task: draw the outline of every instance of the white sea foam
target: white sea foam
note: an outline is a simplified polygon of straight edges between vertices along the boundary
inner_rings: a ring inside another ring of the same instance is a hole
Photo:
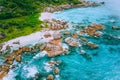
[[[16,74],[17,73],[15,73],[11,70],[10,70],[7,75],[2,79],[5,80],[17,80],[15,78]]]
[[[60,76],[59,75],[55,75],[55,80],[60,80]]]
[[[68,50],[69,48],[67,44],[63,43],[62,44],[63,49]]]
[[[47,63],[44,63],[45,67],[44,65],[44,68],[46,72],[49,72],[53,69],[51,68],[55,65],[51,65]]]
[[[25,74],[27,78],[34,77],[36,73],[37,75],[38,72],[36,67],[24,67],[23,69],[28,72]]]
[[[33,57],[34,59],[43,57],[48,53],[45,51],[43,51],[39,53]]]

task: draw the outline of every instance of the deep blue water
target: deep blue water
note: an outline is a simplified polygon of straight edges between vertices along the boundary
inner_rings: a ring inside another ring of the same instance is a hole
[[[23,57],[23,62],[25,61],[29,62],[26,65],[22,63],[17,65],[20,67],[16,69],[15,68],[14,72],[11,71],[9,76],[3,80],[34,80],[30,78],[33,78],[35,74],[35,73],[39,73],[39,80],[44,80],[48,74],[53,73],[51,72],[46,72],[44,68],[45,68],[45,63],[51,60],[58,60],[62,62],[58,67],[59,67],[60,71],[60,78],[55,80],[120,80],[120,31],[112,30],[112,26],[114,25],[116,26],[120,26],[120,21],[118,13],[119,11],[116,7],[118,3],[111,6],[111,1],[107,0],[106,1],[106,5],[101,6],[97,7],[79,8],[71,9],[53,13],[54,18],[67,21],[72,25],[76,24],[79,25],[87,25],[90,23],[97,23],[104,24],[105,26],[105,30],[103,30],[103,34],[101,37],[97,38],[85,37],[89,40],[99,45],[99,48],[94,50],[89,49],[85,47],[84,48],[88,55],[86,57],[81,55],[79,49],[77,48],[70,47],[70,53],[67,55],[62,56],[58,56],[54,58],[48,58],[47,56],[43,57],[34,58],[37,54],[35,53],[31,55],[32,54],[24,54]],[[79,28],[75,28],[71,30],[69,30],[74,32],[79,30]],[[115,23],[111,23],[111,21],[115,21]],[[114,12],[115,10],[116,12],[116,13]],[[66,37],[68,36],[63,36]],[[110,38],[112,39],[107,39]],[[98,1],[100,0],[96,0]]]

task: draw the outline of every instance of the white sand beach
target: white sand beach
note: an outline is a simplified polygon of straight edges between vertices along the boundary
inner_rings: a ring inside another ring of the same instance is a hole
[[[53,37],[52,36],[48,38],[45,38],[44,35],[47,31],[48,32],[52,35],[55,31],[43,29],[44,30],[39,31],[35,33],[30,34],[30,35],[19,37],[15,39],[13,39],[7,42],[4,42],[4,44],[2,50],[3,52],[6,48],[6,46],[10,45],[8,46],[13,46],[10,48],[14,48],[27,45],[31,43],[37,42],[41,40],[45,42],[47,42],[53,39]],[[52,18],[51,14],[53,13],[47,13],[45,12],[44,14],[43,12],[39,18],[39,20],[43,21],[44,20],[51,20]],[[21,45],[16,44],[12,44],[15,42],[19,42],[20,44]]]
[[[39,18],[39,20],[44,21],[42,20],[47,20],[51,21],[52,17],[52,13],[46,12],[41,13],[41,16]]]

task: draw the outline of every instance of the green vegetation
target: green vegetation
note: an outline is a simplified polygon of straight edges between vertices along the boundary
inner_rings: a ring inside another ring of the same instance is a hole
[[[6,41],[7,41],[14,38],[25,35],[27,35],[34,32],[38,31],[42,28],[40,27],[41,21],[38,20],[38,17],[41,15],[37,14],[32,14],[34,15],[20,17],[18,18],[14,18],[10,19],[0,20],[1,23],[4,23],[4,25],[1,29],[0,27],[0,31],[6,34],[6,38],[0,40],[0,43]],[[7,26],[8,25],[10,26]]]
[[[38,20],[39,15],[40,17],[40,12],[42,12],[44,8],[49,6],[52,5],[58,5],[70,3],[76,4],[80,2],[77,0],[0,0],[0,32],[4,33],[5,35],[6,33],[6,37],[5,38],[0,40],[0,43],[4,42],[17,37],[27,35],[34,32],[41,30],[41,26],[40,25],[42,22]]]

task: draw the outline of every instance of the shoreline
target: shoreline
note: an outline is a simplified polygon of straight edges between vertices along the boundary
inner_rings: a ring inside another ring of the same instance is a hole
[[[44,36],[44,35],[48,30],[52,35],[55,31],[50,30],[46,28],[43,28],[43,29],[34,33],[24,36],[18,37],[16,38],[3,43],[2,42],[3,45],[1,51],[5,52],[3,51],[5,51],[7,46],[9,46],[14,49],[15,48],[28,45],[31,43],[38,42],[41,40],[45,41],[46,42],[47,42],[53,39],[53,37],[51,38],[47,38],[47,40]],[[39,17],[39,20],[43,21],[46,20],[52,20],[52,15],[51,17],[52,13],[45,12],[44,14],[44,12],[40,14],[42,15]],[[18,42],[20,44],[17,44]],[[16,44],[14,44],[15,42]]]
[[[5,62],[6,64],[2,67],[6,69],[6,71],[2,71],[2,75],[1,73],[0,78],[2,78],[6,76],[10,69],[9,68],[10,66],[13,62],[15,60],[19,62],[21,62],[21,59],[22,53],[27,52],[33,51],[34,50],[36,46],[32,46],[32,48],[30,48],[26,45],[28,45],[35,42],[39,42],[41,40],[45,42],[41,45],[37,46],[38,50],[39,48],[41,53],[41,51],[46,51],[48,56],[49,57],[53,57],[55,56],[68,54],[68,52],[69,48],[66,48],[66,47],[61,44],[63,44],[62,41],[62,36],[60,32],[58,31],[63,30],[67,30],[65,29],[69,28],[69,27],[67,23],[68,22],[63,22],[59,20],[57,20],[52,17],[52,13],[48,12],[43,12],[39,18],[39,20],[40,20],[46,23],[42,25],[45,26],[47,25],[45,24],[51,25],[47,28],[43,28],[41,31],[34,33],[30,34],[30,35],[19,37],[15,39],[13,39],[7,42],[5,42],[1,50],[3,51],[3,54],[7,49],[9,45],[9,47],[12,51],[13,50],[10,56],[9,54],[9,57],[5,57]],[[77,47],[81,45],[78,45],[78,43],[77,38],[79,37],[78,34],[75,33],[71,36],[73,37],[69,37],[65,39],[66,44],[68,44],[67,46],[69,45],[73,47]],[[93,44],[94,43],[89,43],[88,46],[93,46],[93,48],[97,48],[97,45]],[[14,49],[14,48],[18,48],[19,46],[19,49],[15,50]],[[45,21],[43,20],[47,20],[47,24]],[[68,35],[70,34],[68,33],[64,33]],[[57,24],[57,29],[56,27]],[[8,68],[5,67],[7,66]],[[12,57],[12,61],[11,59]],[[89,29],[88,30],[89,32]]]
[[[47,42],[52,39],[53,39],[53,37],[49,38],[46,39],[44,36],[44,34],[49,30],[44,30],[44,29],[40,31],[35,33],[29,34],[31,35],[23,36],[19,37],[11,40],[7,42],[3,43],[4,44],[2,49],[0,50],[5,51],[7,46],[10,45],[8,46],[13,46],[10,48],[16,48],[17,47],[29,45],[31,43],[37,42],[41,40],[45,41],[46,42]],[[55,32],[53,31],[48,31],[52,34]],[[17,44],[18,41],[20,44]],[[16,43],[16,44],[13,43],[17,42]]]
[[[18,47],[27,45],[31,43],[31,42],[35,43],[33,42],[39,42],[37,41],[41,40],[42,37],[40,37],[41,34],[43,36],[45,33],[43,28],[42,30],[28,35],[19,37],[16,38],[0,44],[3,44],[1,51],[5,51],[5,50],[7,46]],[[71,6],[67,4],[65,5],[61,5],[57,7],[59,7],[63,6],[63,9],[57,10],[52,11],[54,12],[61,11],[67,9],[75,8],[80,7],[87,7],[94,6],[98,6],[102,5],[102,2],[98,3],[93,3],[95,2],[90,3],[92,2],[87,2],[83,0],[82,2],[84,3],[80,4],[79,3],[76,7],[75,5]],[[49,22],[53,21],[51,20],[55,18],[52,17],[52,12],[50,11],[44,11],[48,8],[45,8],[43,12],[41,14],[39,18],[39,20],[43,21],[44,23],[44,19],[46,21],[47,20]],[[15,44],[12,43],[16,42],[14,43],[19,42],[20,44],[21,45]],[[50,32],[54,32],[52,29]],[[27,39],[27,40],[24,39],[28,38]],[[52,8],[51,6],[50,8]],[[46,39],[45,41],[47,41]],[[69,6],[71,7],[68,7]],[[44,34],[43,33],[44,31]]]

